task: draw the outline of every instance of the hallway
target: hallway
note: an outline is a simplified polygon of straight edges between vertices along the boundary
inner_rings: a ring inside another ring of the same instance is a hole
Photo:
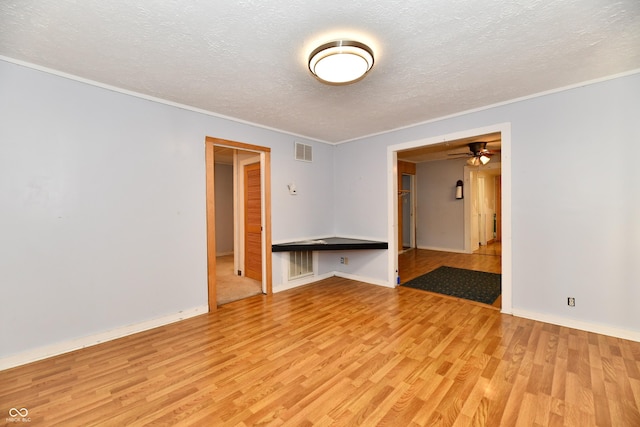
[[[222,305],[234,301],[257,295],[262,293],[262,284],[256,280],[242,276],[238,276],[234,270],[234,254],[221,256],[216,257],[216,280],[217,306]]]

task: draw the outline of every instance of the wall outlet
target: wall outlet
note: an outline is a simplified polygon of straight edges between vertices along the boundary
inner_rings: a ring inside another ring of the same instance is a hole
[[[341,257],[340,260],[340,264],[348,265],[348,257]]]
[[[575,298],[573,297],[568,297],[568,306],[573,307],[575,307]]]
[[[340,264],[345,264],[345,259],[346,258],[342,257],[340,259]]]

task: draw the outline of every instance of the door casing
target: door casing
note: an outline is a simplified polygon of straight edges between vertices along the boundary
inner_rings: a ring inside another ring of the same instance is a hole
[[[272,250],[271,215],[270,148],[261,146],[206,136],[205,141],[205,170],[207,242],[208,298],[209,311],[215,311],[217,307],[216,276],[215,214],[215,195],[214,164],[215,160],[214,147],[220,146],[259,153],[262,172],[262,228],[262,260],[263,286],[267,295],[272,295]]]
[[[403,224],[403,196],[402,179],[402,175],[411,175],[415,177],[416,171],[416,164],[414,163],[402,161],[397,161],[397,179],[398,199],[397,203],[398,215],[398,234],[397,241],[399,250],[401,251],[403,246],[402,235],[403,227],[411,226],[411,224]]]

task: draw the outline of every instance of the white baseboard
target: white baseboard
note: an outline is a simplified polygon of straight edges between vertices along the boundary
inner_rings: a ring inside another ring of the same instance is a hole
[[[419,246],[418,249],[430,250],[435,251],[446,252],[457,253],[461,253],[466,254],[470,252],[467,252],[463,249],[442,248],[440,247],[432,247],[428,246],[428,247],[423,246]]]
[[[330,272],[323,274],[310,276],[280,284],[273,286],[273,293],[276,293],[306,285],[334,276],[336,272]]]
[[[384,287],[395,288],[396,286],[383,281],[370,278],[351,274],[340,272],[334,272],[334,275],[338,277],[350,279],[356,281],[358,281]]]
[[[173,314],[100,333],[51,345],[38,348],[14,355],[6,357],[0,358],[0,371],[80,349],[123,337],[154,328],[190,318],[208,312],[208,306],[200,306]]]
[[[628,340],[640,342],[640,332],[622,329],[599,324],[572,319],[548,314],[516,309],[514,308],[511,313],[515,316],[534,320],[552,324],[571,328],[600,334]]]
[[[367,283],[379,286],[395,288],[395,286],[382,281],[360,276],[334,271],[319,275],[311,276],[298,280],[285,283],[273,286],[273,292],[276,293],[313,283],[331,277],[335,276],[339,277]]]

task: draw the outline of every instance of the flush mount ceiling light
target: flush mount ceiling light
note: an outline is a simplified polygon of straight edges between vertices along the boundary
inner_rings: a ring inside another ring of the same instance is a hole
[[[323,82],[328,84],[339,85],[347,84],[355,82],[363,78],[373,65],[374,59],[372,50],[366,45],[356,41],[340,40],[327,43],[320,46],[313,51],[309,57],[309,69],[316,78]]]

